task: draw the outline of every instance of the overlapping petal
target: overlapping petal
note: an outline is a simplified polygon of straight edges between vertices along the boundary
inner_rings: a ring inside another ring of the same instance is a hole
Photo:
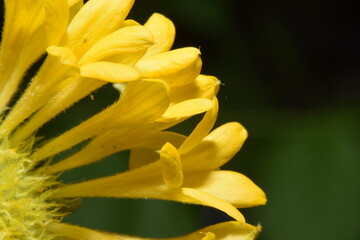
[[[245,221],[235,207],[242,208],[265,204],[266,200],[265,195],[261,189],[254,184],[251,180],[236,172],[216,170],[225,163],[238,151],[246,137],[246,131],[239,123],[232,123],[226,124],[216,129],[207,136],[200,140],[203,135],[209,131],[209,126],[213,125],[213,119],[217,112],[217,108],[208,112],[190,137],[190,141],[185,140],[181,145],[190,146],[188,151],[182,154],[172,145],[166,142],[159,152],[160,161],[156,161],[127,172],[108,177],[61,187],[54,197],[95,197],[146,198],[151,198],[178,201],[209,206],[222,210],[239,221]],[[152,153],[151,157],[159,158]],[[131,160],[136,163],[136,159]]]
[[[141,73],[145,78],[153,78],[160,79],[166,82],[171,87],[184,85],[189,83],[195,79],[200,73],[201,67],[200,51],[195,48],[188,47],[174,50],[145,57],[141,59],[137,62],[135,66]]]
[[[157,119],[166,109],[169,103],[168,96],[168,90],[165,84],[160,81],[144,81],[140,80],[129,83],[119,101],[110,107],[89,119],[43,146],[38,151],[33,154],[34,159],[41,160],[65,150],[83,141],[96,135],[116,127],[119,126],[129,129],[139,124]]]
[[[86,228],[72,225],[68,224],[58,224],[49,226],[49,229],[53,232],[58,234],[71,240],[95,240],[99,239],[110,240],[155,240],[219,240],[247,240],[254,239],[259,232],[260,232],[261,228],[247,224],[240,223],[235,221],[228,221],[230,222],[225,222],[206,227],[188,235],[180,237],[155,239],[153,238],[144,238],[126,235],[120,235],[96,231],[91,229]]]
[[[42,222],[41,239],[56,237],[78,240],[106,239],[145,240],[144,238],[110,234],[59,222],[64,215],[58,208],[59,204],[67,205],[65,198],[92,197],[149,198],[182,202],[212,207],[224,212],[236,220],[211,226],[185,236],[172,238],[167,240],[216,240],[253,239],[260,229],[246,224],[243,216],[237,208],[251,207],[264,204],[267,200],[263,191],[245,176],[236,172],[218,169],[231,159],[240,149],[247,136],[246,130],[238,123],[227,123],[210,132],[216,121],[218,110],[217,94],[220,81],[215,77],[200,74],[202,64],[199,49],[190,47],[171,50],[175,35],[175,28],[171,20],[160,14],[153,14],[144,25],[126,18],[134,0],[88,0],[85,5],[82,0],[23,0],[15,1],[5,0],[5,23],[0,52],[0,110],[3,118],[0,125],[1,152],[10,156],[12,163],[22,159],[17,167],[24,168],[24,163],[30,166],[25,174],[35,175],[39,173],[41,187],[36,187],[30,198],[41,196],[50,212],[45,209],[46,223]],[[113,83],[120,91],[118,100],[104,110],[55,138],[40,143],[34,134],[43,125],[78,101],[108,83]],[[110,176],[72,184],[61,184],[53,180],[53,175],[74,168],[90,164],[112,154],[124,150],[131,150],[128,171]],[[25,72],[44,52],[48,53],[37,74],[33,77],[24,93],[6,114],[7,105],[17,89]],[[167,129],[197,114],[205,113],[203,118],[188,137],[165,129]],[[60,153],[86,142],[79,150],[54,164],[43,163]],[[33,222],[38,220],[31,219],[20,235],[14,235],[14,239],[21,235],[33,239],[40,234],[37,227],[34,234]],[[15,171],[16,184],[26,178]],[[42,179],[51,179],[50,183],[42,183]],[[13,189],[20,189],[20,201],[23,187]],[[31,149],[35,141],[37,149]]]
[[[155,12],[148,20],[144,25],[146,27],[151,31],[154,37],[154,45],[150,47],[147,51],[145,56],[149,56],[158,54],[164,52],[168,51],[170,50],[175,38],[175,29],[174,25],[171,20],[160,14],[156,13]]]

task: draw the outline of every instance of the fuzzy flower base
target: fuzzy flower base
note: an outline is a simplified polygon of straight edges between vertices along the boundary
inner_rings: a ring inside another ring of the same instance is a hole
[[[200,50],[190,47],[171,50],[175,34],[174,24],[161,14],[153,14],[144,25],[126,18],[133,4],[133,0],[90,0],[85,4],[79,0],[5,0],[5,17],[0,54],[0,240],[49,240],[53,239],[84,240],[141,240],[146,239],[103,232],[65,223],[61,220],[72,212],[79,199],[89,197],[148,198],[181,202],[212,207],[224,212],[235,220],[207,227],[185,236],[168,238],[174,240],[231,240],[254,239],[261,229],[247,223],[238,209],[265,204],[266,200],[264,192],[245,176],[237,172],[220,170],[240,149],[247,136],[247,131],[239,123],[231,122],[212,130],[216,120],[218,111],[217,95],[219,82],[215,77],[201,74]],[[119,92],[118,101],[83,122],[52,139],[41,138],[36,133],[42,126],[83,98],[110,82]],[[130,149],[129,170],[112,176],[64,185],[56,179],[62,172],[99,161],[110,155]],[[203,118],[188,137],[167,129],[197,114],[203,114]],[[44,55],[42,64],[18,99],[13,101],[25,74]],[[76,146],[82,146],[79,150],[53,163],[51,159]]]

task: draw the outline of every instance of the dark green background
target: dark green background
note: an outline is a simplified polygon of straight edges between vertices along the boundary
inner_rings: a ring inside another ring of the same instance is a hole
[[[262,223],[263,231],[258,239],[278,240],[323,239],[331,240],[344,239],[355,240],[360,238],[360,147],[360,116],[359,19],[355,6],[344,0],[332,5],[325,1],[284,2],[220,0],[137,0],[130,16],[142,23],[154,12],[160,12],[172,19],[177,27],[176,47],[191,46],[200,47],[204,64],[203,73],[217,76],[223,83],[219,96],[221,110],[218,125],[230,121],[239,121],[249,130],[249,138],[240,153],[224,168],[239,171],[253,179],[267,194],[268,202],[266,206],[243,210],[248,221],[253,224]],[[81,225],[111,231],[153,237],[166,237],[184,234],[206,225],[230,219],[223,214],[209,208],[162,201],[142,200],[85,199],[81,207],[66,220]],[[103,176],[124,170],[126,166],[125,156],[129,153],[123,153],[89,167],[80,168],[65,174],[64,181],[75,181],[89,179],[96,176]],[[103,106],[88,99],[53,122],[65,129],[95,112]],[[115,92],[109,88],[98,92],[95,96],[97,100],[115,96]],[[43,130],[42,134],[56,134],[59,130],[48,124]],[[187,133],[194,123],[190,121],[180,128]]]

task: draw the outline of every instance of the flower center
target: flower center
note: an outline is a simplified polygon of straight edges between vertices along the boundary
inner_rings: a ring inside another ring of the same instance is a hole
[[[46,231],[46,225],[59,221],[65,214],[60,213],[59,210],[64,205],[50,200],[51,191],[51,187],[58,183],[51,177],[43,172],[44,167],[35,167],[33,162],[27,158],[25,153],[19,153],[15,150],[6,148],[6,143],[0,141],[0,239],[4,240],[25,239],[35,239],[39,240],[46,239],[52,239],[53,237],[50,233]]]

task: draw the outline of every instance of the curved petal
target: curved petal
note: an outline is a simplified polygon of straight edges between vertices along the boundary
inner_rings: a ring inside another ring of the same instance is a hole
[[[112,33],[101,39],[92,46],[83,56],[79,61],[80,64],[83,64],[91,62],[104,61],[111,61],[119,63],[128,64],[132,66],[144,55],[147,50],[153,43],[153,38],[150,31],[146,28],[142,26],[127,26],[129,27],[124,27]]]
[[[217,240],[253,240],[262,229],[259,227],[253,226],[249,224],[232,221],[228,221],[209,226],[198,230],[192,233],[182,237],[166,238],[157,239],[151,238],[144,238],[131,236],[127,235],[123,235],[101,232],[95,230],[73,225],[62,223],[49,225],[47,229],[52,232],[59,236],[65,237],[71,240],[100,240],[98,239],[107,240],[211,240],[215,238]]]
[[[64,223],[60,223],[56,224],[50,224],[46,229],[56,234],[56,236],[60,236],[70,240],[121,240],[125,238],[119,238],[106,233],[102,233],[98,231],[91,229]]]
[[[149,48],[145,56],[150,56],[170,50],[175,38],[175,27],[171,20],[160,14],[156,13],[154,13],[148,20],[144,25],[146,27],[151,31],[154,37],[154,45]]]
[[[184,101],[188,99],[199,98],[207,98],[212,99],[217,93],[219,89],[219,86],[220,82],[216,77],[204,75],[198,75],[195,80],[187,84],[172,88],[171,101],[173,104],[178,103]]]
[[[98,79],[100,80],[114,83],[134,81],[140,79],[140,73],[136,69],[126,65],[117,63],[107,62],[94,62],[96,63],[91,63],[84,65],[80,67],[81,76],[86,77]]]
[[[243,216],[234,206],[220,198],[202,191],[197,190],[199,189],[186,188],[182,188],[182,193],[195,199],[199,201],[202,205],[206,206],[210,206],[218,209],[224,212],[239,222],[245,223],[245,219]]]
[[[176,148],[171,144],[167,142],[162,148],[159,152],[160,156],[160,160],[162,167],[162,173],[164,182],[169,186],[174,188],[178,188],[182,185],[184,176],[183,175],[181,160],[178,152]]]
[[[143,77],[148,78],[153,78],[160,79],[167,82],[170,87],[179,86],[187,84],[194,80],[199,74],[201,69],[201,65],[200,52],[197,48],[187,47],[166,52],[162,53],[152,56],[145,57],[141,59],[136,63],[135,67],[142,73]]]
[[[215,237],[216,240],[254,240],[257,235],[260,232],[261,228],[257,227],[247,224],[233,221],[226,222],[220,223],[206,227],[186,236],[176,238],[172,238],[162,239],[165,240],[205,240],[209,236],[208,233],[212,233]],[[132,240],[126,238],[123,240]]]
[[[205,114],[203,118],[200,122],[192,132],[186,139],[179,149],[178,149],[180,154],[183,154],[187,152],[199,144],[204,137],[206,137],[214,125],[217,118],[218,112],[218,102],[216,97],[214,97],[212,101],[212,103],[213,107]]]
[[[0,57],[0,109],[4,109],[9,103],[16,92],[26,71],[44,52],[46,47],[46,37],[47,39],[45,24],[46,16],[45,18],[44,1],[19,0],[15,1],[11,0],[4,0],[5,7],[4,24],[2,35]]]
[[[62,42],[63,45],[73,48],[75,53],[78,57],[82,56],[92,45],[100,39],[120,28],[129,11],[133,4],[134,0],[102,0],[100,1],[88,1],[73,18],[67,29],[66,38]]]
[[[66,0],[45,0],[44,5],[46,17],[45,25],[46,24],[47,39],[48,45],[57,45],[65,32],[68,25],[69,15],[69,8],[68,1]]]
[[[32,134],[44,124],[55,117],[58,114],[65,110],[78,101],[83,98],[87,96],[92,92],[106,84],[106,82],[95,79],[84,78],[80,77],[74,81],[66,88],[59,92],[49,100],[25,122],[17,129],[12,138],[12,142],[14,147]]]
[[[147,136],[142,143],[138,148],[131,149],[129,164],[129,169],[134,169],[156,161],[160,157],[155,151],[159,149],[167,142],[169,142],[177,148],[183,143],[186,138],[186,136],[176,133],[165,131],[161,132]]]
[[[195,172],[191,174],[185,173],[182,188],[174,188],[169,186],[163,180],[162,175],[161,164],[158,160],[157,162],[123,173],[112,176],[79,183],[62,186],[55,191],[53,197],[58,198],[91,197],[107,197],[130,198],[150,198],[175,201],[194,204],[199,204],[216,208],[241,221],[241,217],[234,206],[247,207],[265,203],[266,199],[262,191],[249,179],[240,174],[225,171],[199,172]]]
[[[183,186],[188,188],[195,189],[212,195],[222,199],[232,204],[238,208],[244,208],[262,205],[266,203],[266,197],[264,192],[248,178],[242,174],[236,172],[230,171],[205,171],[203,172],[185,173],[185,176]]]
[[[108,108],[61,135],[39,148],[39,150],[32,154],[31,158],[34,159],[41,160],[65,150],[83,141],[106,131],[120,126],[125,129],[130,129],[135,126],[154,121],[156,119],[165,111],[169,103],[167,86],[162,81],[140,81],[129,82],[126,87],[124,92],[119,101]]]
[[[75,79],[79,77],[79,69],[77,66],[77,59],[70,48],[51,46],[47,48],[49,55],[43,64],[38,73],[32,80],[31,83],[16,103],[12,110],[2,123],[0,127],[4,134],[12,131],[18,125],[46,103],[51,98],[66,87],[72,83]]]
[[[189,151],[181,155],[184,171],[200,171],[216,169],[220,167],[230,160],[239,150],[247,137],[247,132],[241,124],[235,122],[231,122],[223,125],[214,130],[200,142],[197,146],[193,148]]]
[[[164,122],[175,121],[198,114],[202,113],[212,108],[214,106],[213,105],[212,101],[206,98],[198,98],[196,99],[192,99],[181,102],[171,106],[166,110],[161,119],[158,119],[159,122]]]
[[[84,5],[83,0],[68,0],[69,12],[69,21],[70,23],[73,18],[77,13],[83,6]]]

